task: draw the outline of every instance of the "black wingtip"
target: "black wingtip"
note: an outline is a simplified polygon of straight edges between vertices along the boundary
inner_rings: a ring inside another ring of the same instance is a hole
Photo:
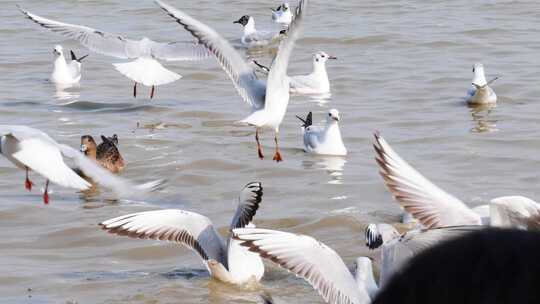
[[[269,295],[265,294],[261,294],[260,296],[263,304],[272,304],[274,303],[272,297]]]
[[[306,128],[312,125],[312,112],[309,112],[306,117],[305,119],[304,119],[297,115],[295,116],[303,123],[302,127],[305,128]]]

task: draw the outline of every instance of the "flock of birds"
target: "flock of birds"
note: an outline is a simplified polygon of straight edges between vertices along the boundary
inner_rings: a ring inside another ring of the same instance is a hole
[[[484,226],[536,229],[540,227],[540,204],[521,196],[496,197],[489,204],[471,209],[459,199],[441,189],[417,171],[396,153],[377,131],[374,135],[374,148],[379,169],[387,188],[403,209],[403,220],[413,223],[414,228],[401,234],[394,226],[382,223],[368,225],[365,231],[366,245],[373,250],[380,248],[380,280],[375,279],[371,258],[363,257],[357,259],[352,273],[334,250],[309,236],[258,228],[252,222],[264,195],[261,182],[248,183],[240,192],[237,209],[232,219],[228,235],[224,240],[206,216],[193,212],[173,209],[133,213],[104,221],[99,225],[110,233],[144,239],[156,239],[177,242],[195,251],[201,258],[211,276],[220,281],[241,286],[259,282],[264,274],[263,258],[303,278],[316,289],[327,303],[370,303],[412,257],[437,243],[475,231]],[[246,15],[233,22],[243,26],[241,42],[245,48],[260,47],[277,44],[278,50],[270,66],[247,60],[232,44],[209,26],[160,0],[155,0],[156,4],[195,38],[194,42],[156,42],[148,38],[133,40],[81,25],[68,24],[38,16],[18,7],[26,17],[43,27],[78,42],[91,51],[128,61],[113,64],[116,70],[134,82],[133,95],[137,95],[138,84],[150,87],[150,98],[154,98],[156,87],[181,79],[180,75],[164,67],[159,61],[198,60],[214,57],[231,80],[241,98],[251,106],[251,113],[238,122],[255,128],[258,157],[264,158],[259,135],[264,128],[274,131],[275,148],[273,161],[283,161],[278,142],[279,129],[292,94],[325,94],[331,91],[325,62],[337,58],[320,51],[313,56],[313,72],[307,75],[289,76],[287,72],[291,52],[300,35],[309,0],[301,0],[294,11],[287,2],[272,10],[272,20],[280,26],[275,32],[257,31],[253,17]],[[91,135],[82,136],[79,150],[57,142],[42,131],[25,126],[0,125],[0,153],[16,166],[26,172],[25,189],[32,190],[29,172],[33,171],[47,178],[42,201],[49,203],[49,181],[62,186],[84,191],[95,183],[111,189],[120,196],[139,195],[161,188],[165,181],[157,180],[138,185],[117,175],[126,166],[118,148],[118,136],[102,137],[99,146]],[[308,153],[341,156],[348,155],[339,130],[340,115],[337,109],[330,109],[324,126],[313,126],[312,112],[301,118],[304,150]],[[68,86],[79,85],[82,73],[81,63],[86,56],[78,57],[71,51],[69,61],[62,46],[54,46],[54,69],[49,80],[58,85]],[[497,97],[490,85],[496,78],[487,82],[482,64],[474,64],[472,88],[467,92],[467,102],[474,104],[496,104]],[[63,158],[72,159],[77,168],[70,168]],[[266,74],[266,79],[260,79],[258,73]],[[271,299],[264,297],[265,303],[272,303]]]

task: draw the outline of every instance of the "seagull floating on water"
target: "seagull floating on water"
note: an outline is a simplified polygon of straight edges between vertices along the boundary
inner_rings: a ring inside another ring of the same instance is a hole
[[[97,53],[122,59],[129,59],[133,61],[112,64],[122,74],[135,82],[133,89],[133,97],[137,96],[137,84],[141,83],[146,86],[151,86],[150,99],[154,96],[156,86],[167,84],[179,80],[182,76],[163,67],[157,60],[177,61],[199,60],[209,57],[208,53],[204,47],[188,42],[180,42],[162,43],[153,41],[145,37],[140,40],[131,40],[115,34],[108,33],[85,26],[65,23],[44,18],[26,11],[19,7],[20,11],[31,20],[45,28],[69,38],[77,40],[88,49]]]
[[[248,15],[245,15],[232,23],[237,23],[243,26],[243,34],[241,38],[241,42],[244,46],[248,48],[265,46],[277,40],[280,36],[279,32],[276,33],[264,31],[258,31],[255,27],[255,22],[253,17]]]
[[[51,82],[60,85],[75,85],[79,83],[81,78],[81,61],[89,55],[87,55],[77,58],[73,51],[70,51],[71,57],[71,61],[68,63],[64,55],[63,47],[60,45],[56,45],[53,51],[55,57],[54,62],[53,71],[50,78]]]
[[[293,16],[289,6],[289,3],[284,3],[280,5],[275,9],[271,9],[272,11],[272,20],[276,23],[284,25],[288,25],[292,22]]]
[[[43,200],[45,204],[49,204],[49,181],[65,187],[83,190],[89,189],[92,185],[79,176],[64,162],[63,157],[71,158],[83,173],[98,183],[113,190],[118,194],[127,196],[135,194],[140,194],[154,190],[162,184],[162,180],[139,185],[135,185],[128,181],[113,175],[101,167],[78,151],[68,146],[58,143],[42,131],[30,127],[13,125],[0,125],[0,154],[4,155],[9,161],[19,168],[26,171],[25,189],[31,191],[33,185],[28,176],[30,170],[34,171],[46,178]]]
[[[339,112],[335,109],[331,109],[326,116],[326,125],[321,127],[312,125],[312,112],[309,112],[305,120],[298,116],[295,116],[303,122],[302,129],[303,135],[304,151],[315,154],[328,155],[343,156],[347,155],[347,150],[344,145],[342,139],[338,123],[340,120]]]
[[[379,290],[374,278],[371,259],[365,257],[356,258],[355,273],[351,273],[339,255],[331,248],[309,236],[273,230],[254,228],[240,228],[233,230],[233,238],[239,241],[241,246],[245,246],[251,251],[304,279],[322,296],[326,303],[337,304],[368,304]],[[477,227],[458,227],[452,228],[417,231],[386,244],[382,253],[381,280],[380,284],[383,288],[385,283],[390,277],[392,273],[399,269],[407,261],[415,255],[443,240],[447,240],[477,230]]]
[[[230,43],[211,28],[181,11],[161,1],[154,1],[189,32],[215,56],[218,62],[232,81],[239,94],[251,107],[252,113],[239,122],[257,128],[255,137],[257,144],[258,154],[261,159],[264,158],[259,140],[259,132],[263,129],[270,129],[274,131],[275,148],[274,160],[278,162],[282,160],[278,142],[279,127],[285,115],[289,100],[289,77],[287,77],[287,70],[291,53],[295,43],[299,37],[304,12],[307,7],[307,0],[300,1],[293,21],[285,39],[280,42],[277,54],[270,68],[267,82],[258,79],[252,66],[232,47]]]
[[[264,265],[258,254],[250,252],[245,248],[240,246],[238,241],[232,239],[230,235],[225,242],[207,217],[193,212],[175,209],[169,209],[136,213],[123,216],[104,221],[99,226],[111,233],[142,239],[154,239],[171,241],[179,243],[193,250],[202,258],[203,262],[211,276],[223,282],[240,285],[258,282],[264,274]],[[260,182],[251,182],[245,186],[239,196],[237,209],[230,226],[230,234],[234,228],[240,228],[250,226],[255,227],[251,223],[258,209],[264,192]]]
[[[441,189],[422,175],[400,157],[380,135],[376,132],[374,147],[377,155],[376,160],[385,183],[387,187],[397,202],[426,228],[434,228],[467,225],[487,225],[501,227],[510,227],[526,229],[540,229],[540,205],[532,200],[522,196],[505,196],[492,199],[488,205],[484,205],[471,209],[467,205],[457,198]]]
[[[495,104],[497,100],[497,96],[493,90],[489,85],[499,78],[497,76],[488,82],[485,77],[484,67],[481,63],[477,63],[473,65],[472,71],[474,75],[472,82],[472,88],[468,91],[466,99],[467,103],[474,105],[483,104]]]
[[[300,94],[325,94],[330,92],[330,84],[327,73],[326,68],[326,63],[328,59],[334,60],[338,58],[327,54],[324,52],[320,51],[313,55],[313,70],[310,74],[306,75],[290,76],[290,87],[291,93]]]

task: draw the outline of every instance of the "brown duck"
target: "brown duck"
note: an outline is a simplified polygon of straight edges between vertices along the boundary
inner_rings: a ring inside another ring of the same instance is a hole
[[[110,137],[101,136],[102,142],[98,146],[92,136],[88,135],[81,136],[81,151],[88,157],[96,161],[103,167],[113,173],[117,173],[123,170],[125,166],[124,161],[117,147],[118,143],[118,138],[116,134]]]

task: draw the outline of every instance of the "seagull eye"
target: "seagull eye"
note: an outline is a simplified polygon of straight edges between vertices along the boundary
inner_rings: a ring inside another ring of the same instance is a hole
[[[330,113],[327,115],[331,117],[333,115]]]

